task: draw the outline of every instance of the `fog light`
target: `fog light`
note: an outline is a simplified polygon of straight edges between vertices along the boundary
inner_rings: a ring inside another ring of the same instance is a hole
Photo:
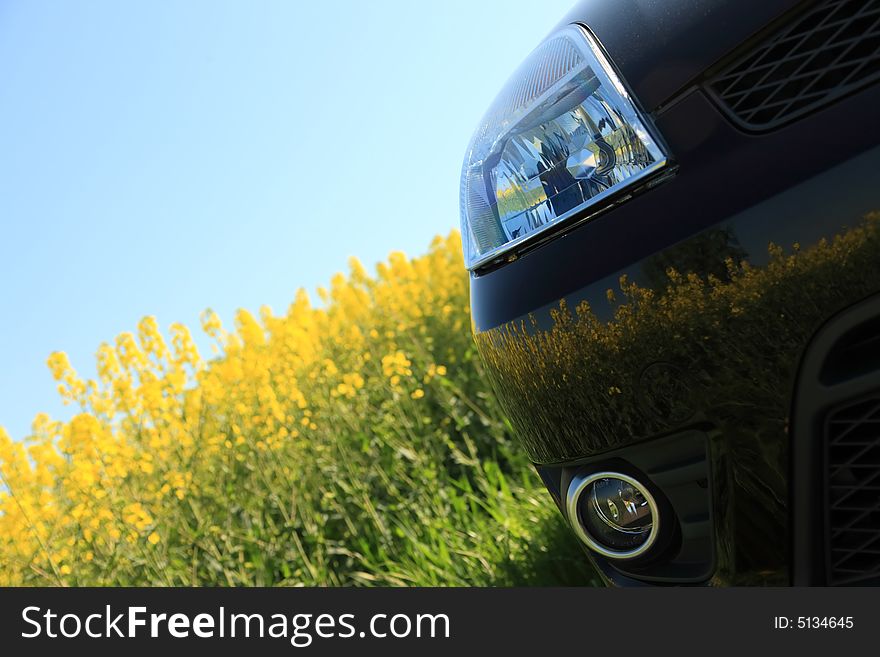
[[[575,476],[568,489],[567,508],[569,520],[576,534],[593,550],[607,557],[617,559],[630,559],[641,555],[648,551],[655,541],[659,530],[659,515],[656,501],[644,485],[628,475],[615,472],[601,472]]]

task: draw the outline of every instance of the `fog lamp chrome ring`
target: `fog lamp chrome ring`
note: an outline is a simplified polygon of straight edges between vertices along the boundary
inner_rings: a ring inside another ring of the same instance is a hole
[[[587,474],[576,475],[572,480],[567,491],[566,509],[569,522],[575,533],[590,549],[603,556],[617,560],[632,559],[643,555],[651,549],[656,542],[660,528],[659,508],[654,497],[643,483],[628,475],[619,472],[604,471]],[[603,480],[617,480],[629,485],[639,493],[650,514],[650,528],[645,532],[632,532],[623,527],[616,526],[600,513],[600,519],[623,535],[630,533],[634,535],[647,533],[645,540],[630,549],[615,549],[601,542],[591,534],[581,516],[580,509],[585,494],[589,495],[594,493],[594,485]]]

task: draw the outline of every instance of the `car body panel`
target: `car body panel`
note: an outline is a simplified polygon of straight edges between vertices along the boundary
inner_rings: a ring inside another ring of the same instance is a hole
[[[725,0],[586,0],[575,6],[561,22],[560,26],[578,22],[587,25],[601,42],[643,106],[650,111],[665,103],[728,53],[798,4],[797,0],[765,0],[759,3],[744,3]]]
[[[794,3],[749,3],[747,13],[737,3],[705,2],[584,2],[563,21],[583,21],[595,32],[645,108],[664,107],[652,117],[674,160],[673,173],[656,186],[565,232],[495,269],[471,274],[471,300],[475,337],[489,377],[519,439],[547,482],[558,476],[557,466],[569,467],[688,430],[706,434],[711,462],[716,571],[707,581],[714,584],[787,584],[797,579],[792,572],[791,440],[809,440],[790,433],[797,376],[808,345],[823,325],[844,309],[880,293],[880,228],[880,86],[875,85],[778,130],[761,135],[746,134],[730,123],[699,86],[684,88],[707,67]],[[610,582],[638,582],[605,562],[599,568]],[[728,35],[719,17],[736,15]],[[664,15],[668,32],[658,33]],[[680,38],[694,43],[670,44]]]

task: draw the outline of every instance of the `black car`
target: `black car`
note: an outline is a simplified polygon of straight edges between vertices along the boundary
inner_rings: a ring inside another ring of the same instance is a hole
[[[521,65],[481,121],[466,153],[461,184],[462,228],[476,340],[497,396],[548,490],[609,584],[809,585],[880,584],[880,84],[880,0],[589,0],[580,3]]]

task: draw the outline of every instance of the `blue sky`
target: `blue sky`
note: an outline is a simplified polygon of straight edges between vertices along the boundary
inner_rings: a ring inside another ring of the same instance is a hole
[[[36,411],[66,417],[44,361],[52,350],[67,351],[79,373],[92,376],[96,346],[135,326],[144,314],[156,315],[163,328],[178,320],[197,328],[199,312],[210,306],[229,324],[237,307],[285,309],[299,286],[312,290],[345,267],[350,254],[371,266],[394,248],[417,255],[434,236],[458,224],[458,178],[464,149],[479,116],[516,65],[561,18],[574,0],[443,2],[229,2],[182,0],[177,2],[6,0],[0,4],[0,423],[15,437],[25,436]]]

